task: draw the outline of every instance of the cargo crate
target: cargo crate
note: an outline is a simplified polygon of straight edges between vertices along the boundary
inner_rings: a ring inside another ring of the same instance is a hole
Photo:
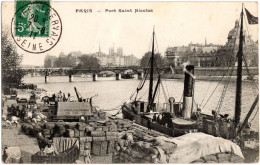
[[[92,148],[91,153],[98,156],[100,155],[101,143],[103,142],[99,141],[93,141],[92,144]]]
[[[60,154],[52,156],[53,155],[45,156],[38,156],[37,153],[31,156],[32,162],[34,164],[38,163],[41,164],[65,164],[74,163],[79,157],[79,148],[78,150],[77,146],[73,146],[72,148]]]

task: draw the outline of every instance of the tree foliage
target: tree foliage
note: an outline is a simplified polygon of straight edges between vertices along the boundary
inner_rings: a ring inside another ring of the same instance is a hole
[[[149,67],[150,57],[151,59],[152,52],[147,52],[141,59],[140,65],[143,67]],[[161,55],[157,53],[157,54],[154,55],[154,67],[160,68],[161,67],[164,65],[164,61],[162,56]]]
[[[59,56],[54,63],[54,67],[69,67],[70,65],[68,58],[66,56],[62,57],[64,56]]]
[[[8,36],[8,31],[4,30],[2,30],[2,36],[1,40],[2,44],[1,46],[2,52],[1,62],[2,68],[2,81],[3,87],[10,87],[12,83],[13,84],[17,85],[21,84],[22,80],[22,79],[26,73],[25,72],[21,70],[19,66],[22,60],[22,56],[18,54],[13,42]]]
[[[100,67],[100,61],[95,57],[84,54],[83,55],[79,57],[80,62],[76,67],[76,69],[100,69],[101,65]]]

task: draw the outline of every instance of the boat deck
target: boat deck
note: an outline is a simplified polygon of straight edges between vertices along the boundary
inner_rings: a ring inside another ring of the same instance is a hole
[[[176,118],[172,119],[172,121],[174,124],[181,125],[192,125],[196,123],[196,121],[183,119],[184,118]]]

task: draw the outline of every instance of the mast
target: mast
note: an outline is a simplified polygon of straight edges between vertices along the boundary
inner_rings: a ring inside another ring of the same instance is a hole
[[[240,121],[241,111],[241,100],[242,92],[241,94],[242,86],[242,72],[243,48],[243,13],[243,4],[242,4],[241,21],[240,33],[239,40],[239,49],[237,55],[238,62],[237,71],[237,78],[236,93],[235,110],[235,121],[234,130],[236,133],[236,129],[238,126]]]
[[[155,33],[153,28],[153,33],[152,48],[152,55],[150,61],[151,59],[150,63],[151,67],[150,65],[150,78],[149,89],[148,104],[147,108],[147,112],[150,112],[150,110],[152,106],[153,102],[152,104],[153,92],[153,75],[154,59],[154,37]]]

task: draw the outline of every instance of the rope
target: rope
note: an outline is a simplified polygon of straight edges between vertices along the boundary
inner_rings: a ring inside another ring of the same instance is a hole
[[[218,83],[213,91],[207,100],[202,109],[204,109],[210,99],[215,91],[219,85],[220,83],[226,75],[227,74],[229,70],[232,65],[234,66],[236,61],[236,58],[234,58],[234,59],[230,64],[228,67],[227,71],[225,72],[221,78],[221,79]],[[232,53],[233,51],[234,53],[237,38],[236,36],[235,41],[233,47]],[[237,30],[236,35],[237,36],[239,31],[240,30]],[[204,101],[204,98],[203,101],[201,104],[201,106]],[[241,20],[240,18],[239,20]]]
[[[225,97],[228,86],[234,69],[234,66],[233,66],[229,76],[229,78],[226,82],[225,84],[220,98],[216,108],[218,115],[222,106],[224,97]]]
[[[236,60],[234,60],[232,64],[231,62],[230,65],[227,70],[221,78],[221,79],[218,83],[213,91],[208,99],[204,105],[202,109],[204,109],[206,105],[216,90],[220,83],[226,75],[229,70],[230,66],[235,63]]]
[[[158,90],[158,93],[157,96],[158,96],[158,104],[157,104],[157,109],[159,109],[159,103],[161,103],[159,102],[159,96],[160,96],[160,85]],[[161,85],[161,84],[160,84]]]
[[[210,81],[210,82],[205,95],[204,95],[203,99],[200,104],[200,106],[201,106],[205,99],[207,94],[208,94],[209,89],[213,81]]]
[[[116,114],[110,116],[117,116],[117,115],[122,113],[121,109],[122,110],[121,108]]]
[[[140,97],[139,98],[137,101],[138,101],[147,93],[149,89],[147,89],[145,93]]]
[[[165,90],[163,86],[163,84],[161,84],[161,85],[163,92],[166,104],[168,100],[167,101],[167,96]]]

